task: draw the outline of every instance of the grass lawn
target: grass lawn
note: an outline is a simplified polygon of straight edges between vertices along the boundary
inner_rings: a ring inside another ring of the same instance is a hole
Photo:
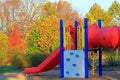
[[[0,66],[0,72],[9,72],[16,71],[17,70],[15,66]]]

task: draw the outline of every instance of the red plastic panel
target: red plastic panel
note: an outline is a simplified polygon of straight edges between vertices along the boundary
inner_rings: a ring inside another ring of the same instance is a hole
[[[119,32],[116,26],[115,28],[114,26],[112,27],[100,28],[95,24],[91,24],[93,25],[89,26],[88,33],[88,38],[89,48],[105,47],[108,48],[116,48],[118,46],[119,40]]]
[[[91,48],[95,48],[99,46],[98,41],[96,41],[96,38],[99,38],[97,37],[100,31],[100,28],[95,24],[93,24],[89,26],[88,29],[88,47]]]
[[[120,26],[115,27],[118,29],[119,35],[119,41],[117,42],[119,42],[117,47],[120,47]]]

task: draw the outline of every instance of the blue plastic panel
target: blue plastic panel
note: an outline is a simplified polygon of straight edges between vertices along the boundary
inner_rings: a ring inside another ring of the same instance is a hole
[[[85,61],[84,57],[85,59],[84,55],[85,57],[84,52],[83,50],[65,50],[64,53],[64,77],[69,78],[80,78],[78,77],[84,78],[85,76],[85,62],[84,59]]]

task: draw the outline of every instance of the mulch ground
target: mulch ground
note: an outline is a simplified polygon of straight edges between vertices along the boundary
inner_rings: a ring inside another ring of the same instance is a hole
[[[0,80],[85,80],[87,79],[77,78],[66,78],[60,79],[59,76],[59,69],[55,69],[45,72],[33,74],[30,74],[26,76],[23,72],[10,72],[0,73]],[[117,67],[115,71],[115,68],[112,68],[108,70],[104,70],[103,72],[103,76],[101,77],[97,75],[98,71],[95,71],[95,75],[90,75],[88,80],[120,80],[120,70],[116,70],[118,69]],[[114,70],[111,70],[112,69]]]

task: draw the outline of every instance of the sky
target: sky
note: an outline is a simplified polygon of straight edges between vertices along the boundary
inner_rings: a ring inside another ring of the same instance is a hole
[[[95,2],[100,5],[103,9],[107,11],[108,9],[111,5],[113,1],[115,1],[115,0],[66,0],[70,3],[71,3],[72,7],[78,11],[81,16],[83,16],[88,12],[91,7]],[[55,2],[60,0],[50,0],[48,1]],[[117,2],[120,2],[120,0],[116,0]],[[65,0],[63,0],[63,1],[64,1]]]

